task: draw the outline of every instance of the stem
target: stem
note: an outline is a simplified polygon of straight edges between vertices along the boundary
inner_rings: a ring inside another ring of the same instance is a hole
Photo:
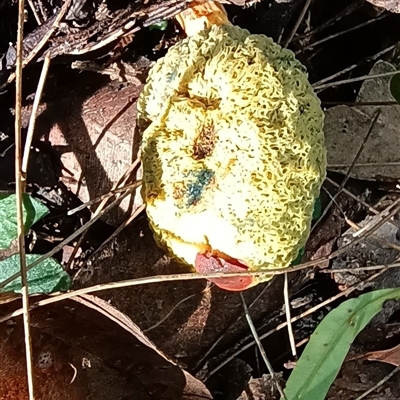
[[[220,25],[231,24],[224,7],[218,2],[197,0],[190,3],[189,8],[177,15],[176,18],[182,28],[188,36],[192,36],[204,29],[210,28],[213,25]]]

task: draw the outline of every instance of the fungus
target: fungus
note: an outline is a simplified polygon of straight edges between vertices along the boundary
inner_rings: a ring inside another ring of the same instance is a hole
[[[309,236],[313,207],[326,172],[326,155],[323,132],[323,114],[320,103],[309,82],[305,67],[296,59],[292,51],[283,48],[266,36],[251,34],[246,30],[229,23],[221,5],[209,2],[191,8],[177,19],[189,34],[187,38],[171,47],[163,58],[159,59],[150,71],[147,82],[138,101],[139,126],[142,127],[143,197],[146,203],[148,218],[158,244],[166,249],[169,253],[199,272],[266,271],[290,266]],[[241,277],[212,279],[219,286],[228,290],[243,290],[259,282],[260,277]],[[261,280],[271,279],[267,274]]]

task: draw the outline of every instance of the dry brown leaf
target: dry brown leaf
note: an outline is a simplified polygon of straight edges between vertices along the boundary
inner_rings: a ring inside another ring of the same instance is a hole
[[[381,362],[388,363],[395,366],[400,366],[400,345],[398,345],[390,349],[379,351],[375,351],[369,352],[364,355],[364,358],[370,361],[379,361]]]
[[[262,377],[254,379],[255,378],[251,378],[246,389],[240,396],[237,400],[279,400],[280,396],[275,384],[269,375],[264,374]],[[280,384],[284,385],[284,381],[282,377],[282,373],[277,374],[277,379],[279,380]]]
[[[117,82],[108,82],[108,78],[93,74],[88,77],[87,72],[79,76],[69,87],[61,86],[57,92],[48,94],[46,105],[41,108],[36,124],[41,140],[50,142],[60,161],[59,170],[55,171],[59,179],[63,183],[84,202],[95,199],[109,192],[130,167],[137,158],[140,140],[136,127],[136,102],[142,88],[142,84],[133,84]],[[143,203],[140,195],[136,193],[127,197],[113,210],[101,218],[110,224],[117,225],[128,218]],[[141,172],[134,170],[126,184],[141,178]],[[30,110],[25,109],[25,120],[29,116]],[[90,208],[94,211],[99,204],[94,204]],[[147,70],[143,65],[142,70]]]
[[[398,127],[400,123],[400,107],[395,105],[381,107],[381,114],[373,129],[372,133],[355,165],[352,170],[350,176],[357,179],[378,180],[397,180],[400,176],[400,137],[398,133]],[[325,132],[328,160],[328,168],[341,173],[346,173],[353,161],[370,127],[378,106],[355,106],[351,107],[340,105],[326,110],[324,132]],[[356,102],[380,102],[395,101],[390,92],[389,83],[392,76],[385,76],[363,81]],[[383,74],[397,70],[392,64],[384,61],[378,61],[370,71],[370,75]]]
[[[400,13],[400,0],[366,0],[375,6],[381,8],[385,9],[385,10],[396,13]]]
[[[165,357],[130,319],[103,300],[87,295],[73,301],[66,301],[33,310],[31,316],[34,368],[33,373],[36,384],[36,400],[81,400],[92,398],[99,400],[113,400],[117,398],[133,398],[137,400],[176,400],[213,399],[205,385]],[[0,326],[0,399],[27,399],[27,394],[23,328],[22,321],[18,318]],[[13,305],[3,305],[3,311]]]

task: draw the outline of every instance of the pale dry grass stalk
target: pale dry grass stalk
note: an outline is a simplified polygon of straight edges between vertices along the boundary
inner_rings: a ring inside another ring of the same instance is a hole
[[[22,302],[22,308],[24,332],[26,361],[29,400],[35,400],[34,389],[32,345],[30,330],[30,317],[29,310],[30,310],[25,247],[25,237],[23,209],[23,201],[25,182],[26,178],[22,168],[22,145],[21,130],[22,92],[22,75],[23,53],[24,4],[24,0],[19,0],[18,7],[18,27],[17,31],[15,85],[16,89],[15,120],[15,174],[16,196],[17,222],[17,230],[18,244],[20,259],[20,267]]]

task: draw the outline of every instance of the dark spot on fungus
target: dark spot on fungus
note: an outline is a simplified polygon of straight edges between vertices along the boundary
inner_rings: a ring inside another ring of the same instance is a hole
[[[215,145],[215,132],[213,124],[204,125],[200,133],[196,139],[193,149],[193,155],[192,157],[196,160],[200,160],[206,157],[211,155],[214,149]]]

